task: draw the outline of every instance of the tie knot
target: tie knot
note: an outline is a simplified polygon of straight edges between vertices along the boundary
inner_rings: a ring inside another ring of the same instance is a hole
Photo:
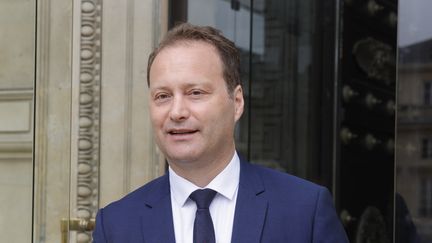
[[[216,191],[215,191],[211,189],[198,189],[191,193],[192,194],[188,197],[191,198],[196,204],[198,209],[208,209],[212,201],[216,194]]]

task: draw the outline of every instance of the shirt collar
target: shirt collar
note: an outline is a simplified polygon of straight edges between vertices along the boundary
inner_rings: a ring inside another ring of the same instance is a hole
[[[205,188],[213,189],[226,198],[232,201],[238,188],[240,172],[240,161],[238,156],[236,152],[235,152],[231,160],[224,170],[219,173]],[[202,189],[189,181],[178,175],[169,166],[169,179],[170,183],[171,193],[174,199],[179,206],[184,206],[188,199],[190,194],[194,191],[198,189]]]

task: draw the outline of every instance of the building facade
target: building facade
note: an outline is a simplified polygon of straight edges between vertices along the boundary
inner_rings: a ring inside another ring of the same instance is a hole
[[[409,217],[401,217],[401,225],[412,223],[416,226],[416,230],[422,238],[423,242],[428,242],[432,241],[432,225],[430,208],[432,204],[430,200],[432,194],[430,184],[432,177],[432,173],[430,148],[430,139],[432,135],[432,118],[430,97],[432,74],[432,40],[430,39],[401,48],[399,54],[400,65],[398,74],[399,88],[397,130],[398,137],[396,154],[398,163],[396,168],[397,186],[397,195],[409,211]],[[408,223],[403,221],[408,219]]]

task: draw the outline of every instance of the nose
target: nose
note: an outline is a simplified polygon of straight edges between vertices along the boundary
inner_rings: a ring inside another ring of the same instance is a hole
[[[173,121],[178,122],[186,120],[189,117],[190,113],[186,102],[182,97],[178,96],[174,97],[170,111],[170,119]]]

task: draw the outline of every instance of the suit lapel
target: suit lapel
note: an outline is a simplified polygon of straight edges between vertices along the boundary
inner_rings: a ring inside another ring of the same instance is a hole
[[[142,231],[144,242],[149,243],[158,243],[162,242],[173,243],[175,242],[175,238],[173,222],[171,202],[169,182],[168,172],[161,179],[160,183],[154,188],[153,193],[149,193],[149,196],[145,200],[145,211],[141,217],[141,221]]]
[[[268,203],[263,194],[265,189],[261,179],[254,168],[247,161],[241,160],[241,166],[239,188],[238,193],[234,221],[232,237],[232,243],[248,242],[249,243],[259,243],[261,238],[267,212]]]

